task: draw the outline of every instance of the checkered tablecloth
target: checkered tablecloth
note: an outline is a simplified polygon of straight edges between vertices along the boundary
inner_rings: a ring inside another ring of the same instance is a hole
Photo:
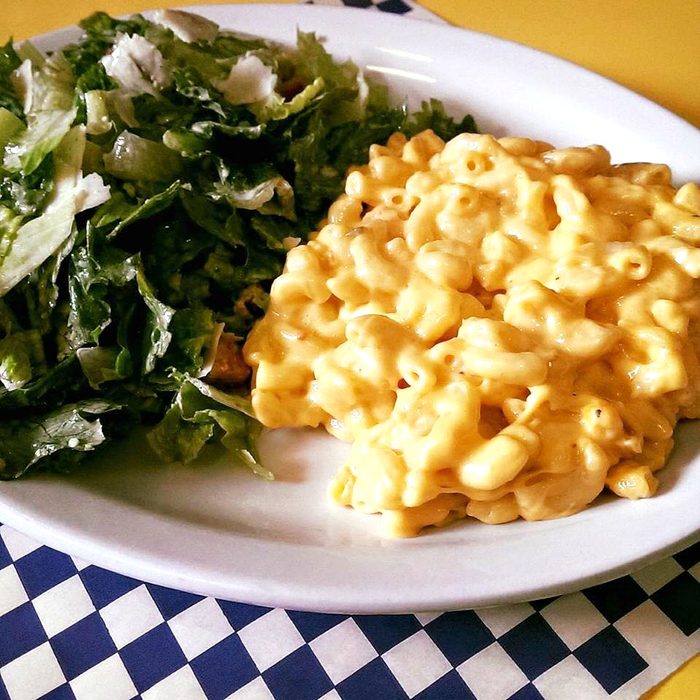
[[[131,579],[99,568],[39,544],[7,526],[0,526],[0,699],[33,700],[37,698],[91,700],[128,700],[137,696],[149,700],[235,700],[397,699],[443,700],[469,698],[496,700],[637,698],[700,650],[700,544],[632,575],[567,596],[473,611],[384,616],[318,614],[260,607],[202,597]]]
[[[45,547],[5,525],[0,525],[0,699],[104,700],[186,700],[234,698],[238,700],[395,699],[572,700],[604,698],[637,698],[700,651],[700,544],[638,572],[609,583],[558,598],[473,611],[385,616],[334,615],[265,608],[198,596],[131,579]],[[344,5],[398,13],[423,19],[441,21],[409,0],[321,0],[322,4]]]

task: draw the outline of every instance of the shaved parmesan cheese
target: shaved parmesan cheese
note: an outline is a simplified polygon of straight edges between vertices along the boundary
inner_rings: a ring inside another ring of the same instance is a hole
[[[123,35],[119,36],[112,52],[101,59],[107,74],[115,80],[128,95],[148,94],[155,95],[157,91],[169,84],[170,77],[165,60],[160,52],[151,42],[139,35]]]
[[[154,22],[171,30],[175,36],[185,42],[190,43],[201,41],[213,41],[218,34],[219,26],[214,22],[203,17],[179,10],[163,9],[153,13],[152,18]]]
[[[92,172],[85,176],[80,181],[76,193],[76,211],[77,213],[99,206],[110,198],[110,186],[105,184],[101,176],[97,173]]]
[[[228,77],[224,80],[213,82],[214,86],[221,91],[228,102],[235,105],[248,104],[266,99],[274,90],[277,78],[271,67],[266,65],[256,56],[252,54],[247,54],[240,59],[231,69]]]

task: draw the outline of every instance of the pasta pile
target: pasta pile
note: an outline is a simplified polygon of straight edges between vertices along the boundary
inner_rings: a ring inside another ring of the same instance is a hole
[[[654,472],[663,466],[672,447],[676,420],[700,417],[700,187],[689,183],[676,190],[667,166],[646,164],[610,165],[610,154],[600,146],[558,149],[529,139],[462,134],[446,144],[429,130],[409,140],[396,133],[385,146],[372,146],[368,165],[349,172],[344,193],[331,207],[327,223],[309,243],[290,250],[284,272],[273,284],[268,312],[251,333],[243,351],[254,372],[253,407],[266,427],[324,425],[331,434],[353,443],[351,455],[329,488],[334,502],[381,515],[387,534],[410,537],[426,527],[470,516],[489,524],[572,515],[593,501],[605,487],[624,498],[648,497],[658,488]]]

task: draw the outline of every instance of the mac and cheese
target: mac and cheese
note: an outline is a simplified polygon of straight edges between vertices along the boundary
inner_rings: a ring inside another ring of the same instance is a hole
[[[334,502],[381,515],[390,535],[406,536],[468,515],[488,523],[561,517],[582,510],[606,487],[621,497],[650,497],[658,485],[653,473],[665,464],[677,419],[700,417],[700,189],[693,183],[674,190],[667,166],[646,164],[611,165],[609,153],[600,146],[558,149],[529,139],[462,134],[446,144],[429,130],[408,140],[400,133],[371,148],[369,164],[348,173],[345,192],[331,207],[327,223],[309,243],[290,250],[284,272],[273,284],[269,309],[248,338],[244,355],[254,370],[253,406],[260,421],[268,427],[324,425],[330,433],[353,444],[349,459],[330,487]]]

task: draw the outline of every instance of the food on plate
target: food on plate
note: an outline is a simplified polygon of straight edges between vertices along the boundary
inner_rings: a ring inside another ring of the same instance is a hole
[[[248,372],[240,357],[240,341],[267,305],[269,282],[281,271],[286,249],[306,239],[340,191],[347,166],[366,161],[367,148],[398,130],[413,134],[429,126],[446,137],[474,127],[473,119],[454,122],[434,100],[414,113],[389,102],[386,89],[368,81],[352,62],[336,62],[312,33],[298,32],[296,49],[222,30],[208,19],[165,9],[152,18],[115,19],[98,12],[82,22],[83,37],[47,56],[29,44],[0,46],[0,478],[15,478],[30,469],[66,469],[90,452],[139,423],[151,424],[150,443],[165,460],[191,461],[206,443],[217,438],[256,473],[270,477],[255,455],[254,438],[259,428],[246,397]]]
[[[428,129],[412,138],[396,133],[383,145],[372,145],[368,165],[352,169],[320,232],[288,253],[284,272],[273,282],[267,311],[249,335],[243,353],[254,371],[252,403],[257,418],[268,427],[323,425],[334,436],[353,443],[349,458],[329,487],[334,502],[381,516],[390,535],[411,536],[426,527],[469,516],[490,524],[566,516],[587,507],[605,488],[628,499],[652,496],[657,487],[655,473],[669,457],[677,419],[700,417],[700,188],[693,183],[674,189],[668,166],[648,164],[611,165],[609,153],[600,146],[558,149],[529,139],[463,134],[447,142]]]

